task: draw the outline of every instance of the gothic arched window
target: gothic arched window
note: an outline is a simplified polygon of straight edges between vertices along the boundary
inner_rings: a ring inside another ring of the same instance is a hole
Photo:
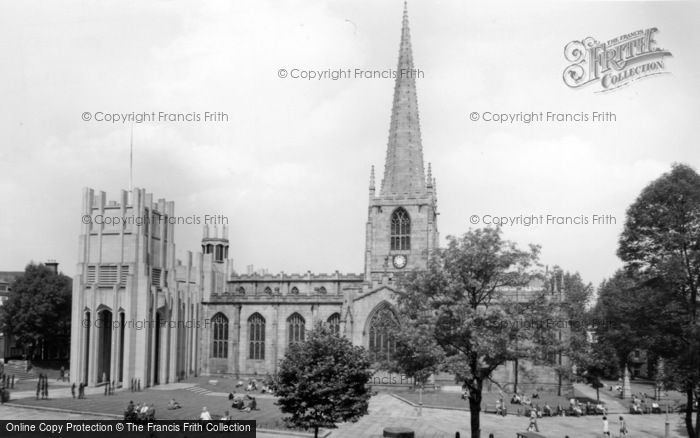
[[[241,286],[236,289],[237,293],[241,295],[245,295],[245,289]]]
[[[268,295],[271,295],[272,293],[272,289],[270,287],[266,287],[264,290],[264,293]]]
[[[212,328],[212,344],[211,357],[216,358],[228,358],[228,318],[221,313],[217,313],[211,320]]]
[[[339,335],[340,333],[340,314],[338,313],[334,313],[327,319],[327,323],[329,327],[334,334]]]
[[[322,285],[319,289],[318,287],[318,293],[321,294],[325,294],[327,293],[327,289],[323,286]]]
[[[289,344],[291,344],[304,341],[305,324],[305,320],[302,316],[297,313],[293,313],[287,320],[288,334],[288,338]]]
[[[398,327],[398,323],[394,314],[387,305],[375,311],[370,322],[369,331],[369,351],[371,360],[375,362],[390,358],[395,351],[395,341],[393,335],[393,331]]]
[[[398,208],[392,213],[391,220],[391,250],[410,250],[410,219],[406,210],[402,208]]]
[[[255,313],[248,318],[249,343],[249,358],[255,360],[263,360],[265,357],[265,320],[259,313]]]
[[[292,287],[291,292],[289,292],[293,295],[298,295],[299,293],[299,291],[297,287]]]

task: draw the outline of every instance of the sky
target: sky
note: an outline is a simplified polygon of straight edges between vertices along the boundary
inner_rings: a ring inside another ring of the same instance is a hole
[[[360,273],[363,265],[370,165],[382,179],[393,90],[392,78],[303,79],[290,77],[303,71],[394,69],[397,63],[403,1],[217,1],[126,1],[0,2],[0,196],[0,270],[21,270],[30,261],[58,260],[62,272],[72,276],[76,271],[82,187],[103,191],[114,201],[129,184],[129,147],[133,124],[133,184],[174,203],[177,216],[224,215],[229,222],[230,256],[240,273],[249,265],[275,272]],[[694,126],[700,114],[699,5],[689,2],[466,2],[456,1],[408,2],[415,66],[423,72],[417,83],[424,155],[437,179],[440,237],[461,234],[494,216],[613,217],[604,224],[503,225],[503,236],[522,245],[541,244],[541,263],[580,273],[585,281],[597,284],[622,265],[615,252],[627,208],[646,185],[679,161],[700,169]],[[664,59],[666,74],[646,78],[609,93],[596,93],[596,87],[568,88],[561,78],[568,63],[563,50],[569,42],[589,37],[604,41],[641,29],[656,28],[656,45],[673,53]],[[549,113],[614,112],[613,122],[496,123],[482,120],[486,113]],[[226,114],[228,120],[127,123],[108,121],[104,114],[153,113],[203,115],[207,112]],[[178,259],[200,248],[202,225],[179,225],[174,232]]]

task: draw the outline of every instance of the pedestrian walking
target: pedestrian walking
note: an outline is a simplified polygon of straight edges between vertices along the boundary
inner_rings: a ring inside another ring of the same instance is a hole
[[[606,416],[604,416],[602,417],[603,423],[603,433],[604,437],[610,437],[609,424],[609,423]]]
[[[530,412],[530,416],[529,425],[527,430],[529,431],[533,431],[539,432],[539,430],[537,422],[537,414],[535,410],[531,408]]]
[[[619,417],[620,425],[620,438],[624,438],[628,437],[628,431],[626,423],[622,416]]]
[[[71,390],[72,398],[76,399],[76,386],[74,382],[73,382],[71,386]]]

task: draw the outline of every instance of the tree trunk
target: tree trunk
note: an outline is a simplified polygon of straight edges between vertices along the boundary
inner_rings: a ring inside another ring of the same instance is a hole
[[[600,400],[599,397],[599,388],[600,387],[596,386],[596,399],[599,403]]]
[[[686,405],[685,420],[687,432],[689,437],[693,438],[697,438],[693,425],[692,411],[693,403],[693,388],[687,388],[686,391],[687,401]],[[700,408],[699,411],[700,414]]]
[[[514,387],[513,392],[516,393],[518,392],[518,367],[519,369],[518,359],[516,358],[514,362]]]
[[[314,430],[314,438],[318,438],[319,427],[315,427]]]
[[[480,413],[482,397],[481,390],[477,391],[470,388],[469,404],[470,408],[470,418],[471,434],[471,438],[480,438]]]
[[[699,438],[698,435],[700,435],[700,405],[696,414],[695,433],[696,433],[695,438]],[[697,396],[695,398],[697,401]]]

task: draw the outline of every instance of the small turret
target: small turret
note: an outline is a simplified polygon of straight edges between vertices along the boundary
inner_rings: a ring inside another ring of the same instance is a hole
[[[220,234],[216,225],[211,235],[208,225],[205,225],[203,229],[203,236],[201,245],[203,254],[212,254],[214,263],[224,263],[228,256],[229,247],[228,232],[227,226],[224,224]]]

